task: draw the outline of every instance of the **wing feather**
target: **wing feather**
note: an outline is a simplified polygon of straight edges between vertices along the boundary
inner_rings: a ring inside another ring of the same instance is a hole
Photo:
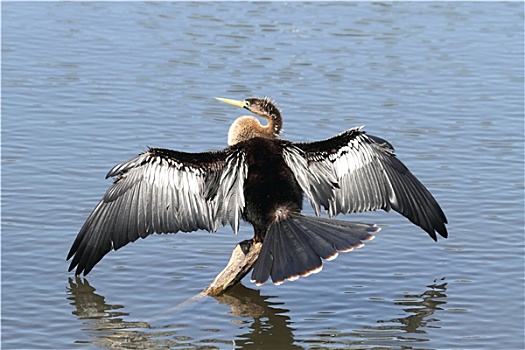
[[[116,250],[139,238],[144,238],[153,233],[174,233],[180,231],[189,232],[201,229],[216,231],[219,223],[228,224],[237,232],[244,207],[244,195],[242,190],[247,173],[244,150],[233,147],[218,152],[188,153],[152,148],[132,159],[117,165],[109,171],[107,177],[115,177],[115,181],[87,219],[74,242],[68,255],[68,259],[73,258],[69,270],[76,268],[76,273],[88,274],[98,261],[112,249]]]
[[[327,140],[308,143],[288,143],[283,149],[284,159],[318,215],[320,214],[320,206],[324,207],[330,217],[342,213],[360,212],[381,209],[388,211],[394,209],[422,228],[435,240],[437,231],[443,237],[449,236],[445,226],[447,220],[439,204],[424,186],[394,154],[394,150],[390,143],[377,137],[368,135],[359,127],[355,127]]]

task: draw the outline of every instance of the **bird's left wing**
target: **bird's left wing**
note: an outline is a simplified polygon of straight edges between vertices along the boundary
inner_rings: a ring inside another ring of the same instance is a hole
[[[77,267],[76,274],[86,274],[110,251],[153,233],[174,233],[180,231],[187,232],[203,229],[216,232],[219,223],[228,224],[237,232],[244,205],[243,186],[247,171],[243,150],[232,148],[217,152],[193,153],[180,152],[163,149],[152,148],[128,161],[121,163],[109,171],[106,177],[115,177],[115,181],[87,219],[76,238],[66,259],[73,257],[69,270]]]
[[[448,237],[445,225],[447,220],[440,206],[431,194],[394,154],[394,149],[386,140],[366,134],[357,126],[327,140],[308,143],[290,143],[283,146],[283,154],[287,164],[318,215],[321,206],[325,208],[330,216],[340,213],[360,212],[381,209],[388,211],[394,209],[422,228],[435,240],[437,231],[442,237]]]

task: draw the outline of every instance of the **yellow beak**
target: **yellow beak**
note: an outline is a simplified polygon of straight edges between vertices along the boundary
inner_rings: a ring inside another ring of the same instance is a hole
[[[244,101],[241,101],[228,99],[216,97],[214,98],[222,102],[235,106],[240,108],[244,108],[245,104],[244,105]]]

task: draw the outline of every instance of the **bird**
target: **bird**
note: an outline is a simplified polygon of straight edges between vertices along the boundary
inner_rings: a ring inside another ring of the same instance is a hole
[[[269,97],[234,100],[216,97],[219,101],[247,110],[253,114],[238,117],[229,128],[226,149],[196,153],[157,148],[150,148],[131,159],[114,166],[106,176],[115,180],[82,226],[67,256],[70,261],[69,271],[75,270],[76,275],[87,275],[106,254],[154,233],[171,233],[204,230],[215,232],[221,226],[231,226],[234,233],[238,233],[241,220],[251,224],[254,231],[253,242],[262,242],[261,250],[252,270],[251,281],[260,286],[270,279],[276,285],[318,272],[322,269],[323,261],[333,260],[339,253],[362,247],[380,229],[377,225],[336,219],[335,215],[378,210],[396,211],[426,232],[436,242],[438,234],[447,239],[447,219],[441,207],[429,191],[398,158],[392,145],[384,139],[367,134],[361,126],[351,128],[325,140],[310,142],[293,142],[279,138],[283,123],[280,109]],[[310,203],[316,216],[303,214],[303,201],[305,197]],[[261,123],[255,116],[263,118],[267,123]]]

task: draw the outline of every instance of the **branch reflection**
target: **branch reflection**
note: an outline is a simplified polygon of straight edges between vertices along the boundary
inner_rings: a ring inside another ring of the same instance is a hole
[[[261,296],[260,291],[248,288],[241,284],[238,284],[228,292],[220,296],[213,297],[220,303],[230,305],[232,314],[236,316],[253,318],[253,322],[250,327],[251,331],[244,334],[238,335],[239,340],[235,340],[235,344],[243,349],[281,349],[285,347],[287,349],[301,349],[301,347],[294,345],[294,339],[292,329],[290,326],[291,320],[286,314],[289,310],[278,307],[283,304],[269,301],[270,296]]]

